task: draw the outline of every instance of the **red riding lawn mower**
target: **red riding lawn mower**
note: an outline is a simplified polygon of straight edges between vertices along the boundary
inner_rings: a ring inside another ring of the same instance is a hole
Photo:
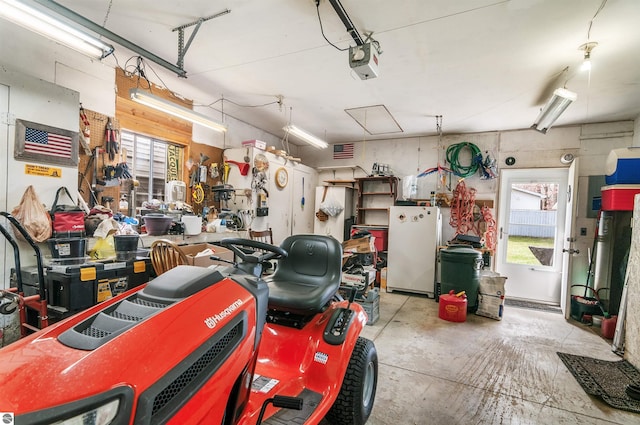
[[[227,238],[220,243],[234,252],[239,261],[233,265],[208,268],[178,266],[151,281],[20,340],[0,350],[0,411],[16,424],[235,424],[317,424],[324,419],[331,424],[365,424],[372,410],[376,391],[378,360],[374,342],[358,336],[368,320],[362,307],[338,295],[341,273],[341,246],[335,239],[316,235],[293,235],[279,247],[247,239]],[[263,265],[270,260],[279,260],[275,273],[262,277]]]

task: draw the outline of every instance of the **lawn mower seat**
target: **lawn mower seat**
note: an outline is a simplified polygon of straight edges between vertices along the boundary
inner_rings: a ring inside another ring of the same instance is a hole
[[[336,293],[340,285],[341,277],[342,245],[335,239],[327,236],[308,234],[290,236],[283,241],[280,247],[288,252],[288,256],[279,260],[275,273],[265,280],[269,283],[269,309],[291,312],[295,314],[310,315],[321,311]]]

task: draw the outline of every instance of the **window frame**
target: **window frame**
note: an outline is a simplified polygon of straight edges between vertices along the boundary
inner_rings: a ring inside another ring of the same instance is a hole
[[[172,145],[184,149],[184,145],[144,134],[127,129],[121,129],[121,148],[127,148],[127,162],[130,168],[130,172],[132,179],[140,181],[143,179],[147,179],[146,192],[139,192],[134,188],[135,199],[128,199],[128,202],[133,202],[134,209],[141,208],[143,203],[156,199],[165,202],[165,193],[167,174],[167,148]],[[142,173],[137,160],[140,156],[140,139],[144,139],[145,145],[148,140],[148,152],[145,152],[149,158],[148,172]],[[162,174],[163,186],[160,188],[156,188],[154,182],[159,181],[160,177],[154,175],[158,166],[162,168]],[[162,162],[156,161],[155,154],[158,145],[162,145],[164,153]],[[131,197],[131,190],[129,188],[120,191],[127,194],[127,198]]]

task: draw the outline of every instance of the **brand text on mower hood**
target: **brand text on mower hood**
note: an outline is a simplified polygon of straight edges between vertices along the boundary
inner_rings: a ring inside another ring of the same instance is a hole
[[[216,314],[205,319],[204,322],[208,328],[212,329],[216,327],[217,323],[221,321],[225,318],[230,315],[241,306],[242,306],[243,302],[240,298],[223,310]]]

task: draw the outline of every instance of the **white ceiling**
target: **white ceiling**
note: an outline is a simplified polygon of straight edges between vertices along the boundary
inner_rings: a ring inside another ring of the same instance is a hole
[[[330,47],[321,34],[314,0],[112,0],[63,0],[58,2],[100,25],[106,18],[106,28],[174,64],[177,60],[177,33],[171,29],[230,8],[231,13],[203,23],[184,59],[188,78],[179,82],[156,64],[147,62],[170,88],[205,105],[224,96],[224,112],[281,137],[283,125],[289,121],[331,142],[357,141],[364,139],[417,136],[436,134],[436,115],[442,115],[444,133],[474,132],[529,128],[546,98],[555,87],[564,85],[579,96],[555,125],[635,119],[640,113],[640,0],[608,0],[592,24],[590,40],[599,42],[592,54],[593,68],[590,75],[578,72],[583,53],[577,48],[587,41],[588,26],[603,0],[342,0],[342,4],[360,33],[371,31],[382,48],[378,78],[362,81],[349,68],[347,52]],[[371,137],[343,110],[379,104],[385,105],[404,132]],[[354,43],[327,0],[321,0],[319,10],[327,38],[343,49]],[[274,104],[263,107],[239,107],[232,104],[258,105],[277,101],[276,95],[284,96],[284,108]],[[116,45],[116,57],[122,67],[130,55]],[[147,75],[154,83],[163,83],[147,68]],[[566,66],[570,70],[556,80]],[[113,57],[104,60],[116,66]]]

